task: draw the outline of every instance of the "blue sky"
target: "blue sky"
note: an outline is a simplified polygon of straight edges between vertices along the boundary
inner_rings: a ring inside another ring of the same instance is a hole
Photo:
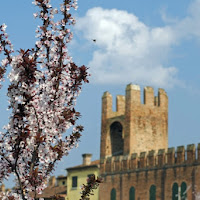
[[[65,168],[80,164],[82,160],[81,154],[86,153],[93,153],[93,159],[98,159],[100,150],[101,97],[104,91],[109,91],[114,97],[118,94],[124,94],[126,85],[130,83],[139,84],[142,90],[144,86],[154,86],[156,95],[158,87],[164,88],[167,92],[169,99],[169,147],[173,147],[195,143],[196,144],[200,142],[200,104],[200,24],[199,20],[200,16],[200,0],[170,0],[166,1],[162,0],[155,0],[152,2],[144,0],[122,0],[99,0],[78,0],[79,9],[74,14],[77,18],[77,25],[73,28],[74,38],[69,48],[74,61],[80,65],[84,64],[90,67],[91,79],[89,84],[84,85],[82,93],[78,99],[77,108],[83,116],[79,122],[84,125],[85,129],[78,148],[71,151],[68,157],[65,158],[59,163],[54,175],[66,175]],[[37,11],[30,1],[24,0],[16,1],[10,0],[0,2],[0,24],[5,23],[8,25],[7,31],[16,50],[20,48],[30,48],[34,45],[37,22],[33,17],[32,13]],[[7,84],[6,82],[0,93],[0,128],[8,122],[9,113],[6,111],[7,105],[6,90]],[[7,187],[13,186],[12,180],[5,182]],[[96,39],[96,43],[92,42],[92,39]]]

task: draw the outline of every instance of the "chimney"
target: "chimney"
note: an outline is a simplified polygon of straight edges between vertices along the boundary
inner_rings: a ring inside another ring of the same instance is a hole
[[[82,154],[83,160],[83,165],[90,165],[91,164],[91,160],[92,154]]]
[[[5,192],[5,185],[3,183],[0,187],[0,191],[3,192]]]
[[[56,185],[56,180],[55,176],[51,176],[49,180],[49,184],[48,185],[52,187]]]

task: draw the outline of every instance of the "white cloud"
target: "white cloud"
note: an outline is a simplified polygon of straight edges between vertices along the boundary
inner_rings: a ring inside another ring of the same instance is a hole
[[[153,28],[149,27],[142,22],[133,14],[127,12],[114,9],[110,10],[98,7],[88,10],[85,16],[77,20],[76,31],[82,31],[85,38],[91,41],[95,37],[97,49],[93,51],[93,56],[88,65],[90,67],[93,81],[102,84],[117,84],[133,82],[135,83],[152,85],[160,87],[170,87],[177,83],[176,76],[178,69],[172,66],[167,66],[167,60],[169,59],[172,46],[177,44],[182,39],[189,36],[200,36],[200,30],[195,23],[200,24],[199,20],[200,16],[200,6],[195,5],[200,3],[200,0],[196,0],[191,6],[189,10],[189,15],[184,19],[178,21],[176,20],[172,24],[161,27],[155,27]]]
[[[189,7],[188,12],[188,16],[178,22],[174,25],[176,32],[175,34],[181,39],[194,37],[199,40],[200,38],[200,19],[200,0],[194,0]]]

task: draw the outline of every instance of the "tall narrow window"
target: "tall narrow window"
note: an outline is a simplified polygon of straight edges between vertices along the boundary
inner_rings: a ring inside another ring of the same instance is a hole
[[[174,183],[172,189],[172,200],[178,200],[179,199],[178,196],[178,184],[176,183]]]
[[[181,200],[186,200],[187,198],[187,184],[184,182],[182,182],[181,187]]]
[[[77,176],[73,176],[72,179],[72,188],[76,188],[77,186],[77,179],[78,177]]]
[[[149,196],[149,200],[156,200],[156,187],[157,186],[153,185],[150,187]]]
[[[129,191],[129,200],[135,200],[135,188],[133,187],[131,187]]]
[[[115,122],[111,124],[110,129],[111,145],[112,151],[112,155],[115,156],[119,155],[123,155],[123,151],[124,141],[122,135],[123,128],[121,124],[119,122]]]
[[[116,190],[113,188],[111,191],[111,200],[116,200]]]

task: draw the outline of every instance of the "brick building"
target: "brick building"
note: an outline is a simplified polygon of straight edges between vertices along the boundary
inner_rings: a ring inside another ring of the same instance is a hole
[[[186,149],[182,146],[176,148],[168,148],[168,98],[166,92],[162,89],[158,89],[158,94],[155,98],[153,88],[149,87],[144,87],[144,103],[141,103],[141,95],[140,86],[129,84],[126,88],[126,96],[118,95],[116,99],[116,111],[112,111],[112,96],[106,91],[102,98],[102,114],[101,137],[100,166],[100,173],[103,178],[104,182],[99,188],[100,200],[187,200],[195,200],[200,199],[200,143],[196,149],[194,144],[188,145]]]

